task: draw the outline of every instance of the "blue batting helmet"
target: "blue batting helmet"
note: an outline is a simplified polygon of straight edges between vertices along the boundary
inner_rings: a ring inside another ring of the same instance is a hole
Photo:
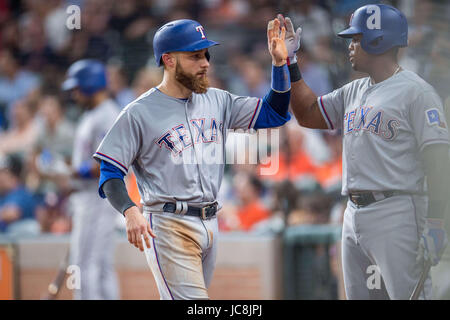
[[[408,27],[407,20],[403,13],[397,9],[391,6],[382,4],[374,4],[361,7],[354,12],[350,20],[350,27],[337,35],[344,38],[350,38],[354,35],[358,34],[362,34],[361,46],[367,53],[377,55],[382,54],[394,47],[406,47],[408,44]]]
[[[106,72],[104,64],[99,61],[91,59],[83,59],[85,60],[80,60],[72,64],[69,68],[67,72],[67,79],[63,82],[62,86],[63,90],[70,90],[75,88],[79,88],[82,93],[89,96],[101,90],[106,88],[107,84],[106,76]]]
[[[153,44],[154,54],[157,66],[161,66],[161,58],[164,53],[179,51],[188,51],[190,52],[205,49],[220,44],[218,43],[207,39],[204,28],[196,21],[187,19],[180,19],[182,20],[177,20],[167,23],[157,30],[153,39]]]

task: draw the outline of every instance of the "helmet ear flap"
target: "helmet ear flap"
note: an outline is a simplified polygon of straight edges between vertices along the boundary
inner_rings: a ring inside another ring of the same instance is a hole
[[[372,40],[369,44],[369,45],[373,47],[377,47],[383,39],[383,36],[380,36]]]

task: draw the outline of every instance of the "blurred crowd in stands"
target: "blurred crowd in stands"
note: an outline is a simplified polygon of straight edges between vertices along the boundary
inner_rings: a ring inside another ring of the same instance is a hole
[[[205,27],[208,37],[222,44],[210,50],[212,58],[209,75],[211,86],[221,88],[236,94],[263,97],[270,88],[270,56],[267,51],[266,29],[268,21],[280,13],[291,17],[295,26],[303,27],[301,50],[298,54],[303,78],[317,95],[323,95],[362,75],[352,71],[347,56],[348,43],[334,35],[348,24],[350,13],[361,5],[379,1],[348,0],[60,0],[0,0],[0,233],[38,234],[45,233],[63,234],[71,231],[71,207],[69,182],[63,176],[70,168],[74,131],[83,110],[61,92],[60,86],[69,65],[82,58],[95,58],[107,64],[110,94],[122,108],[140,95],[158,84],[162,76],[162,70],[155,67],[152,48],[153,35],[158,27],[169,20],[188,18],[200,21]],[[339,131],[332,132],[300,128],[294,118],[284,127],[279,129],[279,140],[267,159],[261,159],[259,164],[228,164],[219,197],[223,207],[219,215],[221,232],[240,231],[260,234],[281,232],[286,225],[340,223],[346,199],[340,195],[342,164],[342,138]],[[410,47],[401,51],[400,64],[405,68],[416,72],[435,87],[449,110],[450,98],[450,4],[443,0],[389,1],[407,14],[410,30]],[[70,30],[66,27],[67,9],[71,4],[81,7],[81,29]],[[279,169],[274,175],[262,175],[261,170],[277,158]],[[132,174],[128,180],[128,186],[134,200],[139,197]],[[249,140],[250,134],[230,135],[229,146],[239,139]]]

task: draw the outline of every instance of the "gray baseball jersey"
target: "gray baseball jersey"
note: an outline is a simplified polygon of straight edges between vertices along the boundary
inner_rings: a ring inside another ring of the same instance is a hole
[[[224,149],[227,129],[249,129],[253,127],[260,111],[261,99],[257,98],[237,96],[219,89],[211,88],[204,94],[192,94],[190,98],[185,100],[168,96],[157,89],[153,88],[127,106],[121,113],[101,143],[94,157],[108,162],[116,166],[126,174],[129,168],[133,167],[144,208],[155,212],[162,211],[162,205],[167,202],[183,202],[195,206],[203,206],[215,201],[223,175],[225,159]]]
[[[319,107],[327,124],[330,129],[342,129],[343,135],[343,169],[342,194],[347,195],[349,191],[364,190],[382,191],[387,190],[400,190],[420,193],[424,191],[424,169],[420,159],[420,153],[428,144],[441,143],[449,144],[448,130],[440,98],[431,86],[414,73],[405,70],[377,84],[371,84],[369,77],[356,80],[324,96],[318,98]]]

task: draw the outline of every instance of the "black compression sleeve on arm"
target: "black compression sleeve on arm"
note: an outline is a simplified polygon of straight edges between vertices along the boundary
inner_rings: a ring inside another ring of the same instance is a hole
[[[134,202],[129,198],[127,190],[124,181],[121,179],[109,179],[104,183],[102,187],[103,191],[111,205],[118,211],[123,214],[129,207],[136,206]]]

